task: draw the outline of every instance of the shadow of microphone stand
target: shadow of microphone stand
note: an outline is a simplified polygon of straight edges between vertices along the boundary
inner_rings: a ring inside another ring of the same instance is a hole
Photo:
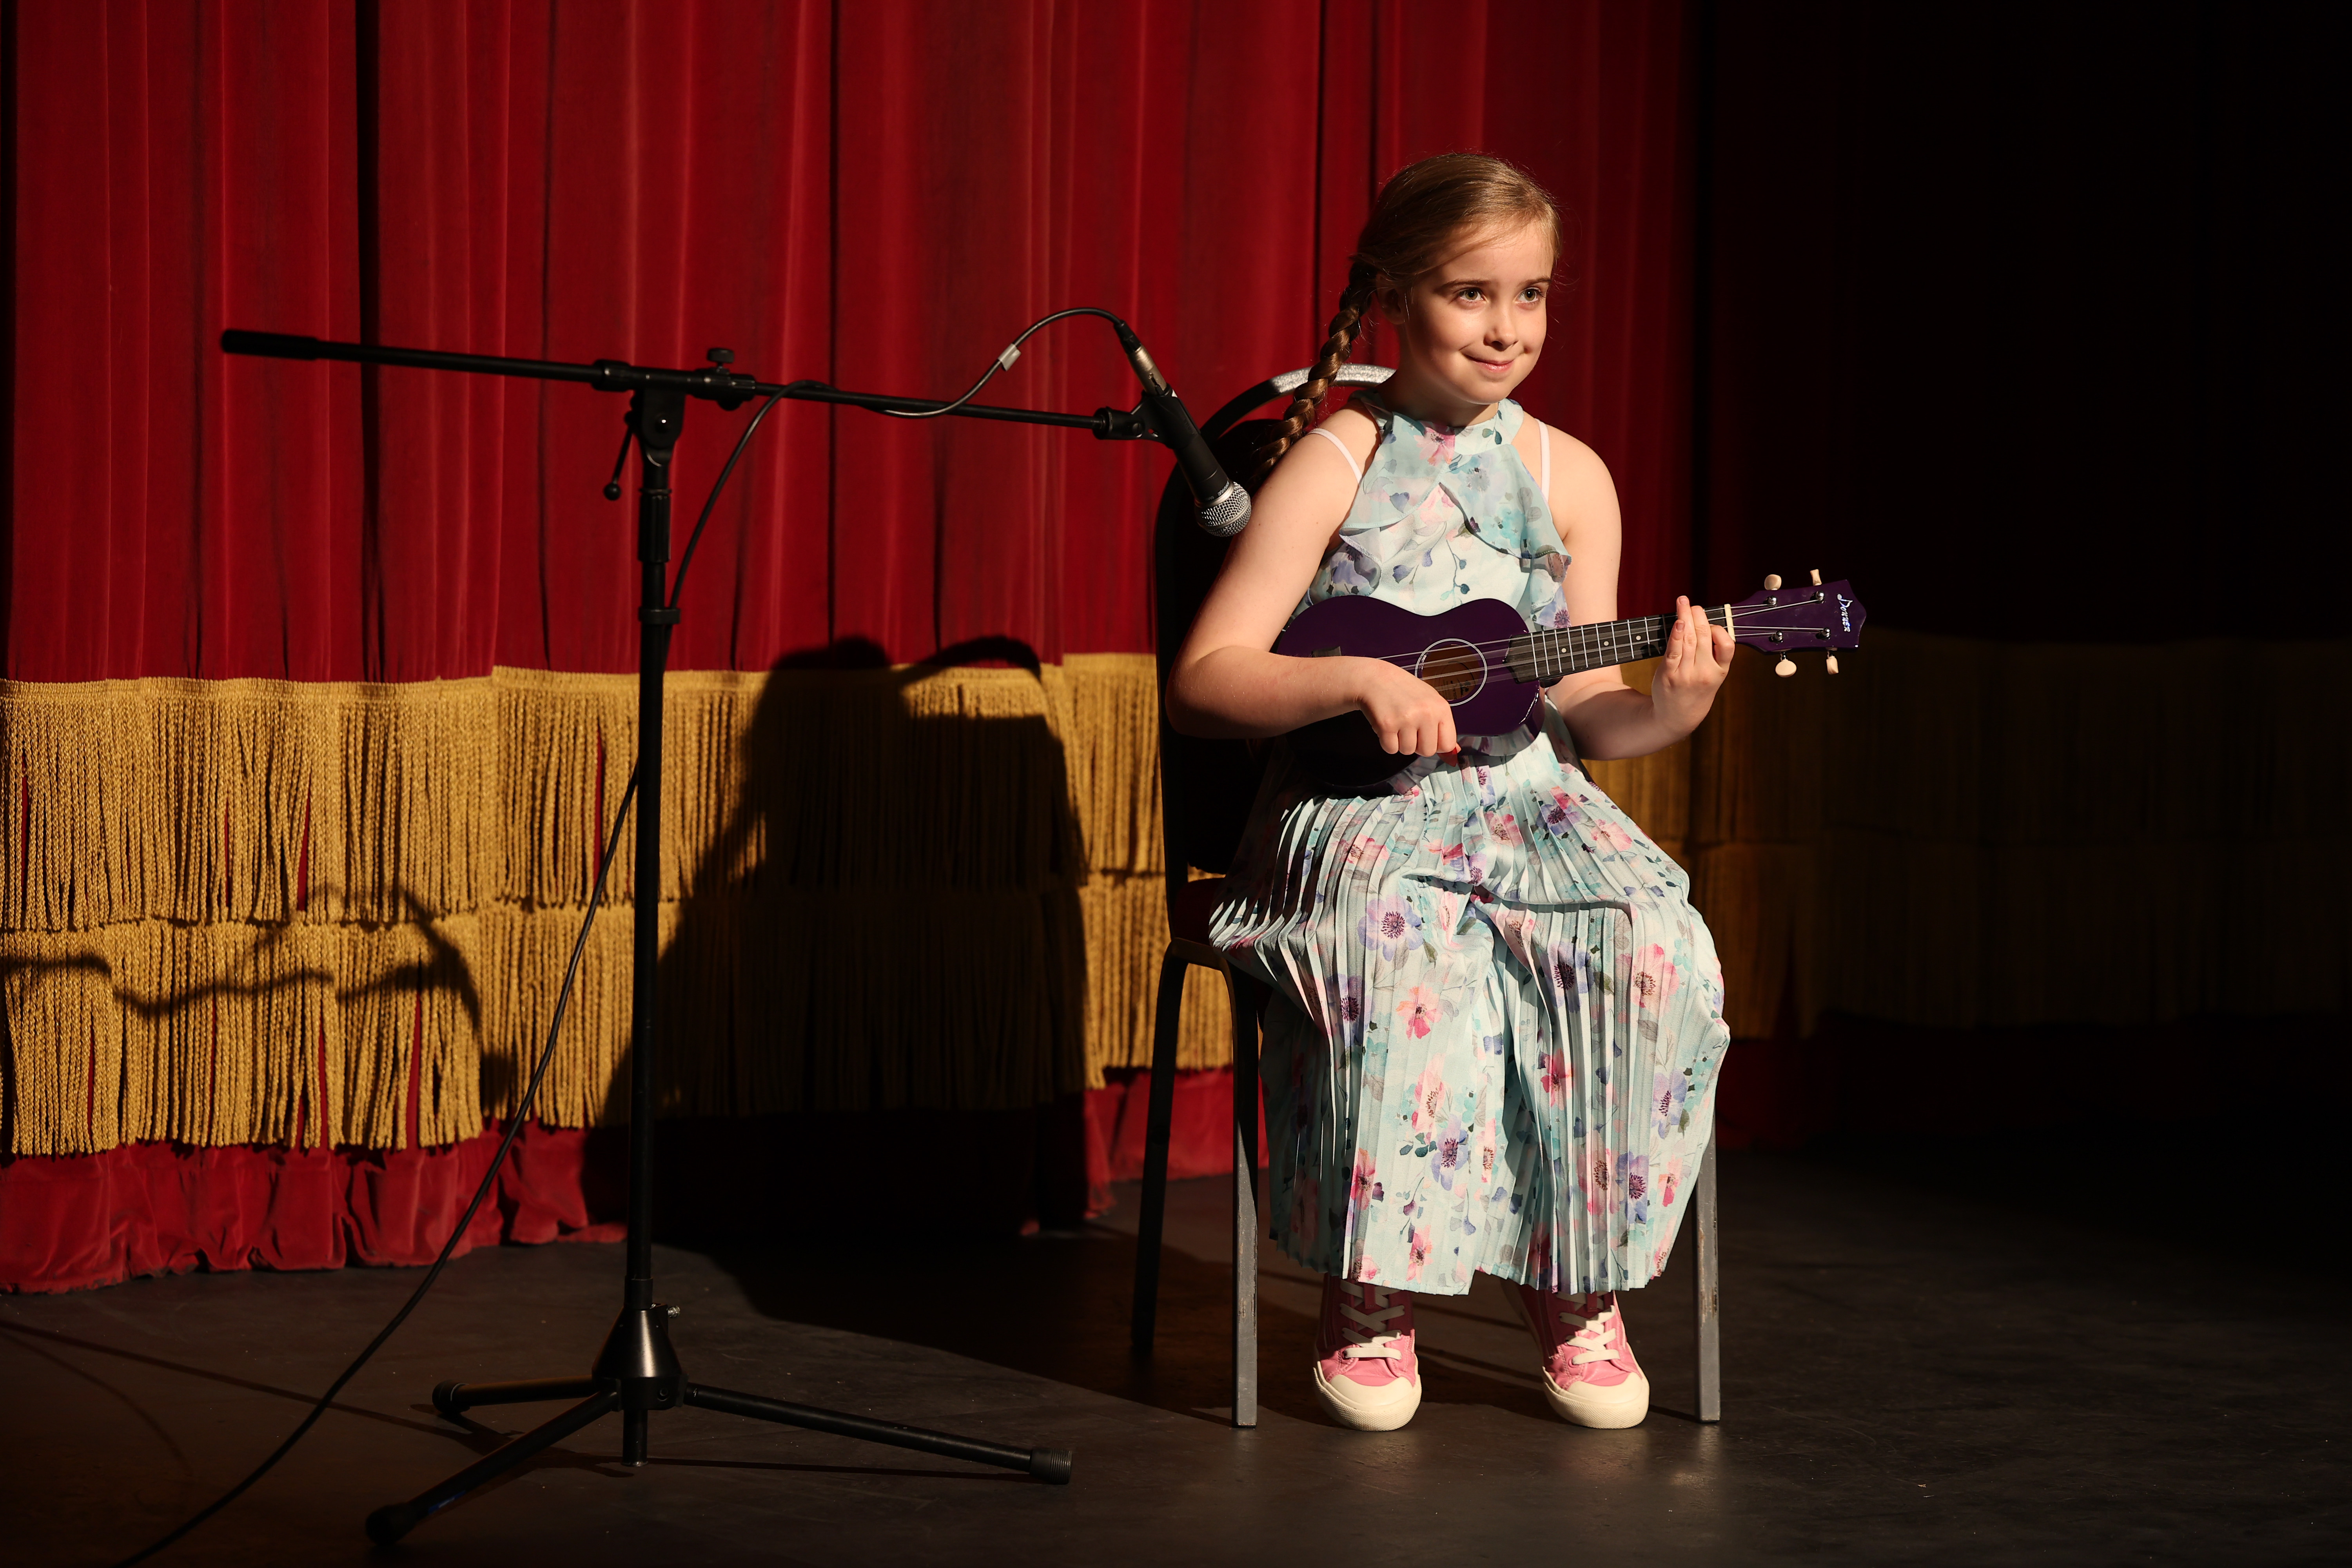
[[[366,1531],[377,1543],[393,1543],[434,1513],[609,1413],[623,1416],[622,1461],[644,1464],[653,1414],[688,1405],[1017,1470],[1051,1484],[1069,1482],[1072,1457],[1059,1448],[1023,1448],[692,1383],[669,1342],[667,1320],[677,1310],[655,1300],[652,1262],[655,984],[658,957],[664,678],[688,554],[672,584],[670,468],[689,397],[731,411],[756,397],[849,405],[908,417],[962,416],[1085,429],[1099,439],[1157,439],[1171,447],[1202,498],[1203,527],[1232,533],[1246,522],[1247,500],[1215,468],[1190,419],[1124,321],[1106,311],[1082,307],[1044,317],[1016,339],[963,397],[949,402],[849,392],[811,380],[773,385],[731,371],[732,353],[715,348],[705,369],[656,369],[607,359],[583,364],[370,345],[233,330],[222,334],[223,352],[308,361],[327,360],[575,383],[631,395],[626,434],[607,498],[619,499],[619,475],[633,440],[639,453],[637,531],[641,574],[635,846],[626,1259],[621,1311],[586,1375],[489,1383],[444,1382],[432,1391],[435,1407],[453,1419],[469,1407],[572,1399],[570,1408],[406,1501],[385,1505],[368,1516]],[[1082,313],[1111,321],[1146,388],[1136,409],[1081,415],[972,405],[969,400],[996,370],[1009,367],[1025,338],[1049,322]],[[529,1092],[515,1116],[530,1114]]]

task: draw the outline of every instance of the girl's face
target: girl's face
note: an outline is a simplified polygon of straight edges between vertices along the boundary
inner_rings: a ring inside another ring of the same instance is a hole
[[[1423,406],[1417,410],[1455,426],[1471,423],[1519,385],[1534,366],[1546,339],[1546,302],[1554,259],[1548,228],[1532,224],[1476,236],[1408,289],[1382,289],[1380,313],[1400,334],[1398,393]]]

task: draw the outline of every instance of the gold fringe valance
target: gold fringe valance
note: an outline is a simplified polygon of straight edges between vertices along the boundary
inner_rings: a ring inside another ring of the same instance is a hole
[[[0,688],[0,973],[9,1028],[8,1144],[17,1152],[79,1153],[143,1139],[394,1147],[461,1139],[513,1105],[547,1021],[636,742],[633,679],[501,669],[484,679],[388,686],[158,680]],[[1088,882],[1083,809],[1099,816],[1106,843],[1157,843],[1157,824],[1119,820],[1136,792],[1076,785],[1075,686],[1115,765],[1133,766],[1135,710],[1153,711],[1150,660],[1100,659],[1038,671],[960,668],[673,675],[666,714],[662,1095],[665,1110],[708,1114],[901,1105],[986,1108],[1036,1104],[1087,1081],[1089,948],[1080,899]],[[628,1032],[633,857],[627,828],[538,1110],[551,1123],[582,1126],[625,1114],[612,1090]]]
[[[503,669],[481,679],[387,686],[158,680],[0,687],[0,994],[8,1024],[7,1143],[18,1153],[70,1153],[136,1140],[389,1146],[458,1140],[512,1106],[546,1021],[635,742],[633,679]],[[1924,1025],[2159,1021],[2198,1012],[2341,1012],[2352,949],[2336,888],[2347,868],[2343,735],[2307,718],[2341,709],[2342,647],[2025,648],[1875,631],[1842,677],[1772,680],[1767,660],[1743,658],[1715,717],[1685,746],[1592,773],[1692,875],[1724,958],[1733,1030],[1752,1037],[1832,1008]],[[1165,934],[1152,659],[1100,654],[1043,668],[673,675],[666,720],[662,1106],[676,1113],[1034,1104],[1149,1058],[1152,993]],[[538,1110],[558,1126],[613,1121],[628,1019],[631,860],[626,836]],[[1179,1062],[1196,1068],[1230,1058],[1219,982],[1191,975]],[[2199,726],[2239,712],[2227,749],[2206,748]]]

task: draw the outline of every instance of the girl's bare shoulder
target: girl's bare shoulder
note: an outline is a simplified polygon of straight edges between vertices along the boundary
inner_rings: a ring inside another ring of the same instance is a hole
[[[1530,453],[1525,448],[1538,439],[1549,444],[1549,489],[1546,499],[1564,538],[1580,523],[1589,531],[1599,529],[1613,536],[1619,525],[1618,504],[1612,479],[1602,458],[1590,446],[1564,430],[1530,420],[1515,445],[1524,443],[1521,454],[1539,474],[1544,471],[1542,449]]]

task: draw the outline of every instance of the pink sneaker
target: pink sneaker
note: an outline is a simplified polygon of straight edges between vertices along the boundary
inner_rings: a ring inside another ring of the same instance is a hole
[[[1323,1280],[1322,1303],[1316,1345],[1315,1385],[1328,1411],[1341,1424],[1360,1430],[1382,1431],[1402,1427],[1417,1410],[1421,1396],[1411,1295],[1369,1283],[1346,1282],[1328,1276]]]
[[[1627,1342],[1615,1292],[1568,1297],[1521,1285],[1517,1287],[1517,1298],[1544,1356],[1543,1373],[1547,1398],[1557,1415],[1571,1424],[1598,1428],[1631,1427],[1645,1419],[1650,1388]]]

